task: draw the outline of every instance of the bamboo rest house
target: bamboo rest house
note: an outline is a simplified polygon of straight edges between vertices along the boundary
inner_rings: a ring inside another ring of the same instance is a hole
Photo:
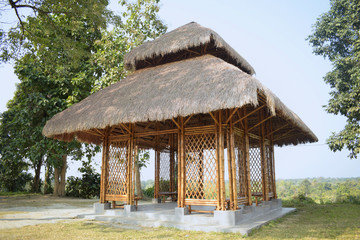
[[[117,206],[116,202],[122,201],[127,205],[133,206],[137,204],[137,199],[134,176],[134,163],[138,149],[153,149],[155,153],[155,184],[154,199],[164,196],[177,200],[177,208],[186,208],[189,212],[196,211],[194,206],[212,206],[218,211],[229,211],[238,209],[243,205],[252,205],[254,201],[267,201],[277,198],[275,180],[274,146],[294,145],[314,142],[318,139],[296,114],[289,109],[267,88],[252,76],[255,72],[251,65],[220,37],[216,32],[193,22],[176,29],[154,40],[138,46],[125,55],[124,63],[127,69],[133,71],[128,77],[88,97],[82,101],[59,113],[47,122],[43,130],[44,136],[65,141],[77,141],[102,145],[101,190],[100,203],[114,202],[113,207]],[[229,184],[228,190],[224,187],[227,180]]]

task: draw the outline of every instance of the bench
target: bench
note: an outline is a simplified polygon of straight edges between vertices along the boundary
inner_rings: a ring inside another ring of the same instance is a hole
[[[177,199],[177,192],[159,192],[158,196],[161,198],[162,198],[162,202],[165,203],[166,197],[166,196],[171,197],[172,201],[176,201]]]
[[[124,208],[124,204],[125,206],[126,204],[126,200],[124,199],[125,200],[121,200],[119,201],[125,202],[125,203],[117,204],[116,205],[116,201],[112,201],[112,207],[113,209],[120,208]],[[134,200],[136,208],[137,211],[138,209],[138,200],[140,200],[143,198],[136,196],[135,195]]]

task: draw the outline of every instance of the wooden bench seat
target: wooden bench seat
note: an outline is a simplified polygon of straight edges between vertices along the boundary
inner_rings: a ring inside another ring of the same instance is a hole
[[[161,199],[162,197],[162,202],[165,203],[166,197],[167,196],[172,198],[172,201],[176,201],[177,199],[177,192],[159,192],[159,194],[158,194]]]

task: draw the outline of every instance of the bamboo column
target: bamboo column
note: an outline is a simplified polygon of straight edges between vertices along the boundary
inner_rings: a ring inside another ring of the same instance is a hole
[[[265,137],[265,129],[264,124],[263,122],[260,126],[260,137],[261,135],[260,145],[261,163],[262,179],[263,187],[262,185],[263,193],[263,199],[264,201],[268,201],[269,200],[269,196],[268,191],[269,190],[268,183],[268,170],[266,154]],[[264,114],[263,110],[260,110],[259,114],[260,120],[258,121],[262,122],[264,118]]]
[[[235,206],[237,205],[236,202],[237,202],[234,196],[234,191],[236,188],[236,183],[234,181],[234,177],[232,169],[236,167],[237,166],[233,164],[233,153],[232,148],[233,150],[234,146],[231,142],[231,137],[232,131],[231,127],[233,126],[229,126],[226,130],[227,152],[228,167],[229,181],[229,185],[230,205],[230,209],[234,210],[238,207]],[[236,180],[236,176],[235,174],[235,178]],[[234,184],[234,182],[235,183],[235,187]]]
[[[174,156],[174,136],[172,133],[169,137],[170,139],[170,177],[170,185],[169,190],[170,192],[174,192],[175,187],[174,182],[175,184],[174,171],[174,165],[175,161]]]
[[[273,198],[277,199],[276,186],[275,169],[274,149],[273,136],[273,134],[270,134],[270,146],[272,166],[272,175],[273,193]],[[272,123],[272,119],[270,119],[270,132],[273,132]]]
[[[185,173],[186,175],[185,168],[185,151],[184,132],[184,119],[183,117],[179,117],[180,121],[179,140],[179,160],[178,158],[179,164],[179,170],[178,168],[180,178],[179,179],[179,190],[178,195],[179,193],[178,206],[180,202],[180,207],[184,208],[185,206],[185,193],[186,185],[185,187],[186,182],[186,178]]]
[[[217,210],[226,210],[225,204],[226,200],[225,190],[224,169],[224,134],[222,126],[222,110],[219,110],[218,113],[218,135],[218,151],[217,149],[218,155],[218,160],[217,158],[218,166],[218,172],[217,172],[219,183],[219,193],[218,197],[219,205],[219,209]]]
[[[232,188],[233,186],[232,192],[234,204],[233,206],[233,210],[235,210],[238,208],[237,204],[237,199],[238,193],[237,184],[241,184],[239,183],[241,182],[237,183],[236,175],[236,171],[240,171],[241,166],[238,162],[238,165],[236,165],[235,160],[236,162],[235,155],[235,143],[233,127],[233,119],[232,116],[229,123],[230,131],[229,130],[230,138],[230,144],[228,148],[230,148],[230,154],[231,152],[230,158],[228,155],[228,157],[231,161],[231,168],[229,171],[229,177],[231,171],[232,181]],[[239,161],[241,160],[239,159],[238,159]]]
[[[246,167],[245,171],[246,175],[245,181],[246,179],[246,194],[248,198],[248,205],[252,205],[252,199],[251,184],[250,165],[250,159],[249,150],[250,146],[249,142],[248,125],[248,120],[246,117],[244,120],[244,131],[245,149],[245,163]],[[244,116],[246,116],[247,112],[246,106],[244,106],[243,109]]]
[[[155,150],[155,179],[154,194],[154,198],[157,199],[159,198],[159,194],[160,176],[160,159],[159,142],[159,135],[156,135],[155,138],[155,145],[156,143]],[[159,126],[157,122],[156,125],[156,131],[159,131]]]
[[[129,126],[130,132],[127,155],[128,159],[127,160],[128,165],[127,168],[127,204],[129,205],[133,205],[134,203],[133,184],[133,164],[134,158],[133,160],[134,153],[133,155],[134,147],[134,128],[132,124]]]
[[[105,130],[105,134],[103,142],[102,158],[101,173],[100,192],[100,203],[105,203],[106,191],[106,187],[108,175],[108,162],[109,142],[109,136],[110,132],[108,128],[106,129]]]

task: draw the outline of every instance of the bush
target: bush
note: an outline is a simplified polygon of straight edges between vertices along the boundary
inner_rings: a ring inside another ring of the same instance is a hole
[[[155,197],[154,196],[154,186],[146,188],[143,192],[144,196],[151,198]]]
[[[89,198],[98,197],[100,194],[100,174],[95,172],[95,171],[91,166],[89,162],[83,162],[83,167],[79,169],[81,170],[79,171],[83,173],[82,178],[76,177],[70,176],[72,177],[68,177],[66,187],[66,196],[75,197],[85,198]]]

